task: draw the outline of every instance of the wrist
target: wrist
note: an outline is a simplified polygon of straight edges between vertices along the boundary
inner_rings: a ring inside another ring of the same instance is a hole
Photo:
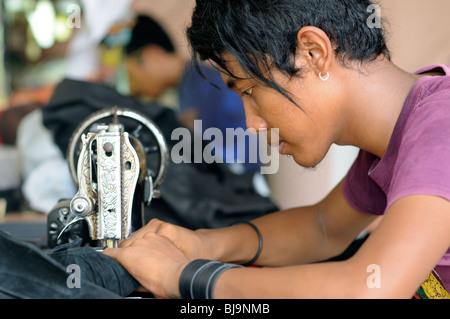
[[[181,276],[181,275],[183,271],[189,263],[189,262],[186,263],[178,264],[172,276],[170,276],[170,281],[172,282],[171,287],[169,294],[169,298],[174,299],[180,299],[179,283]]]
[[[258,227],[251,222],[247,221],[242,221],[244,222],[239,222],[235,224],[244,224],[250,226],[254,230],[258,237],[258,249],[256,253],[252,259],[242,264],[244,266],[248,266],[254,264],[259,257],[261,253],[263,244],[261,232],[260,232]]]
[[[229,242],[221,237],[221,230],[215,229],[199,229],[195,231],[199,239],[199,243],[198,247],[201,247],[197,253],[194,259],[220,260],[224,259],[226,249]]]
[[[201,258],[204,259],[241,264],[246,264],[255,262],[262,250],[262,239],[261,234],[256,226],[251,223],[245,222],[241,223],[237,223],[231,226],[217,229],[200,229],[196,231],[199,237],[202,250],[196,257],[191,259]]]
[[[227,270],[233,268],[241,268],[244,266],[233,264],[221,263],[221,262],[202,259],[198,259],[191,262],[184,267],[179,279],[179,292],[182,299],[214,299],[214,291],[215,285],[219,277]]]

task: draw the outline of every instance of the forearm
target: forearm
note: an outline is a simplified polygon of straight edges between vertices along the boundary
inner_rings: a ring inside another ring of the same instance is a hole
[[[215,286],[214,299],[299,299],[308,298],[319,299],[336,298],[340,299],[365,298],[379,298],[388,293],[389,289],[384,290],[367,284],[368,277],[372,274],[366,272],[366,266],[348,261],[334,262],[275,268],[254,268],[232,269],[226,271],[219,278]]]
[[[263,238],[263,248],[260,257],[257,262],[257,265],[268,266],[280,266],[295,265],[313,262],[321,261],[334,256],[339,253],[336,249],[335,244],[328,238],[316,206],[290,209],[283,211],[254,220],[254,224],[259,228]]]
[[[214,299],[276,299],[331,298],[357,298],[363,296],[363,291],[366,284],[367,273],[361,272],[359,276],[351,272],[348,263],[344,262],[335,262],[331,263],[324,263],[285,267],[273,268],[255,268],[233,269],[228,270],[221,275],[218,280],[215,287],[214,294]],[[353,276],[352,280],[348,279]]]
[[[252,221],[258,228],[262,234],[263,244],[261,253],[255,265],[273,266],[290,265],[319,261],[331,257],[338,251],[328,239],[323,231],[316,207],[304,207],[279,212],[261,217]],[[225,262],[242,263],[249,261],[254,257],[258,249],[258,236],[253,228],[245,224],[241,224],[225,228],[214,230],[201,230],[212,254],[204,257]]]

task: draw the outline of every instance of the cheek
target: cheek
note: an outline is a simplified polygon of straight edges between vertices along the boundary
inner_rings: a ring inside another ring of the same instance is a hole
[[[277,92],[270,90],[260,89],[252,96],[250,104],[257,114],[263,118],[269,123],[276,121],[286,112],[289,101]]]

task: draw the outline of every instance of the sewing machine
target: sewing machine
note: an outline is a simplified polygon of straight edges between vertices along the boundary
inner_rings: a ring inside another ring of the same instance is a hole
[[[146,116],[133,110],[115,107],[94,113],[83,121],[74,132],[70,140],[67,152],[67,160],[71,174],[78,191],[73,198],[60,201],[48,215],[48,244],[50,248],[81,238],[91,246],[100,248],[109,247],[117,247],[119,240],[128,238],[132,232],[143,226],[144,220],[144,207],[150,205],[152,199],[159,197],[159,187],[164,179],[168,162],[168,149],[164,138],[157,125]]]

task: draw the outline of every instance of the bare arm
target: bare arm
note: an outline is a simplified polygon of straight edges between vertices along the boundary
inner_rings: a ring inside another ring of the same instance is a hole
[[[359,298],[410,298],[450,245],[450,203],[446,200],[438,197],[418,195],[406,197],[396,202],[389,210],[375,231],[361,248],[355,256],[346,261],[274,268],[248,269],[232,269],[225,272],[218,280],[215,292],[215,298]],[[372,275],[370,266],[376,266],[380,277],[380,285],[376,287],[367,284],[368,277]]]
[[[254,220],[253,222],[259,229],[263,238],[263,247],[260,257],[255,264],[265,266],[281,266],[301,264],[320,261],[333,257],[343,252],[359,233],[363,230],[374,220],[375,216],[360,213],[351,207],[346,201],[342,193],[342,184],[339,184],[323,201],[314,206],[291,209],[274,213]],[[214,253],[201,257],[229,262],[242,263],[251,260],[258,249],[258,240],[255,231],[247,225],[239,225],[218,230],[202,230],[198,231],[206,238],[205,242],[211,243],[211,248],[206,249]]]
[[[239,263],[247,262],[255,255],[258,245],[257,233],[250,227],[244,224],[220,229],[191,231],[184,228],[154,220],[133,234],[129,240],[124,241],[118,249],[107,249],[104,253],[115,258],[137,278],[143,286],[159,296],[170,297],[177,296],[177,284],[181,269],[191,260],[200,258]],[[263,250],[256,264],[267,266],[282,266],[319,261],[332,257],[342,252],[355,237],[373,220],[371,216],[357,212],[348,205],[342,195],[340,184],[325,200],[315,206],[295,209],[279,212],[262,217],[254,221],[261,231],[263,238]],[[161,245],[165,246],[164,251],[160,250]],[[166,278],[165,283],[161,283],[162,278]],[[169,276],[169,269],[174,271]]]

